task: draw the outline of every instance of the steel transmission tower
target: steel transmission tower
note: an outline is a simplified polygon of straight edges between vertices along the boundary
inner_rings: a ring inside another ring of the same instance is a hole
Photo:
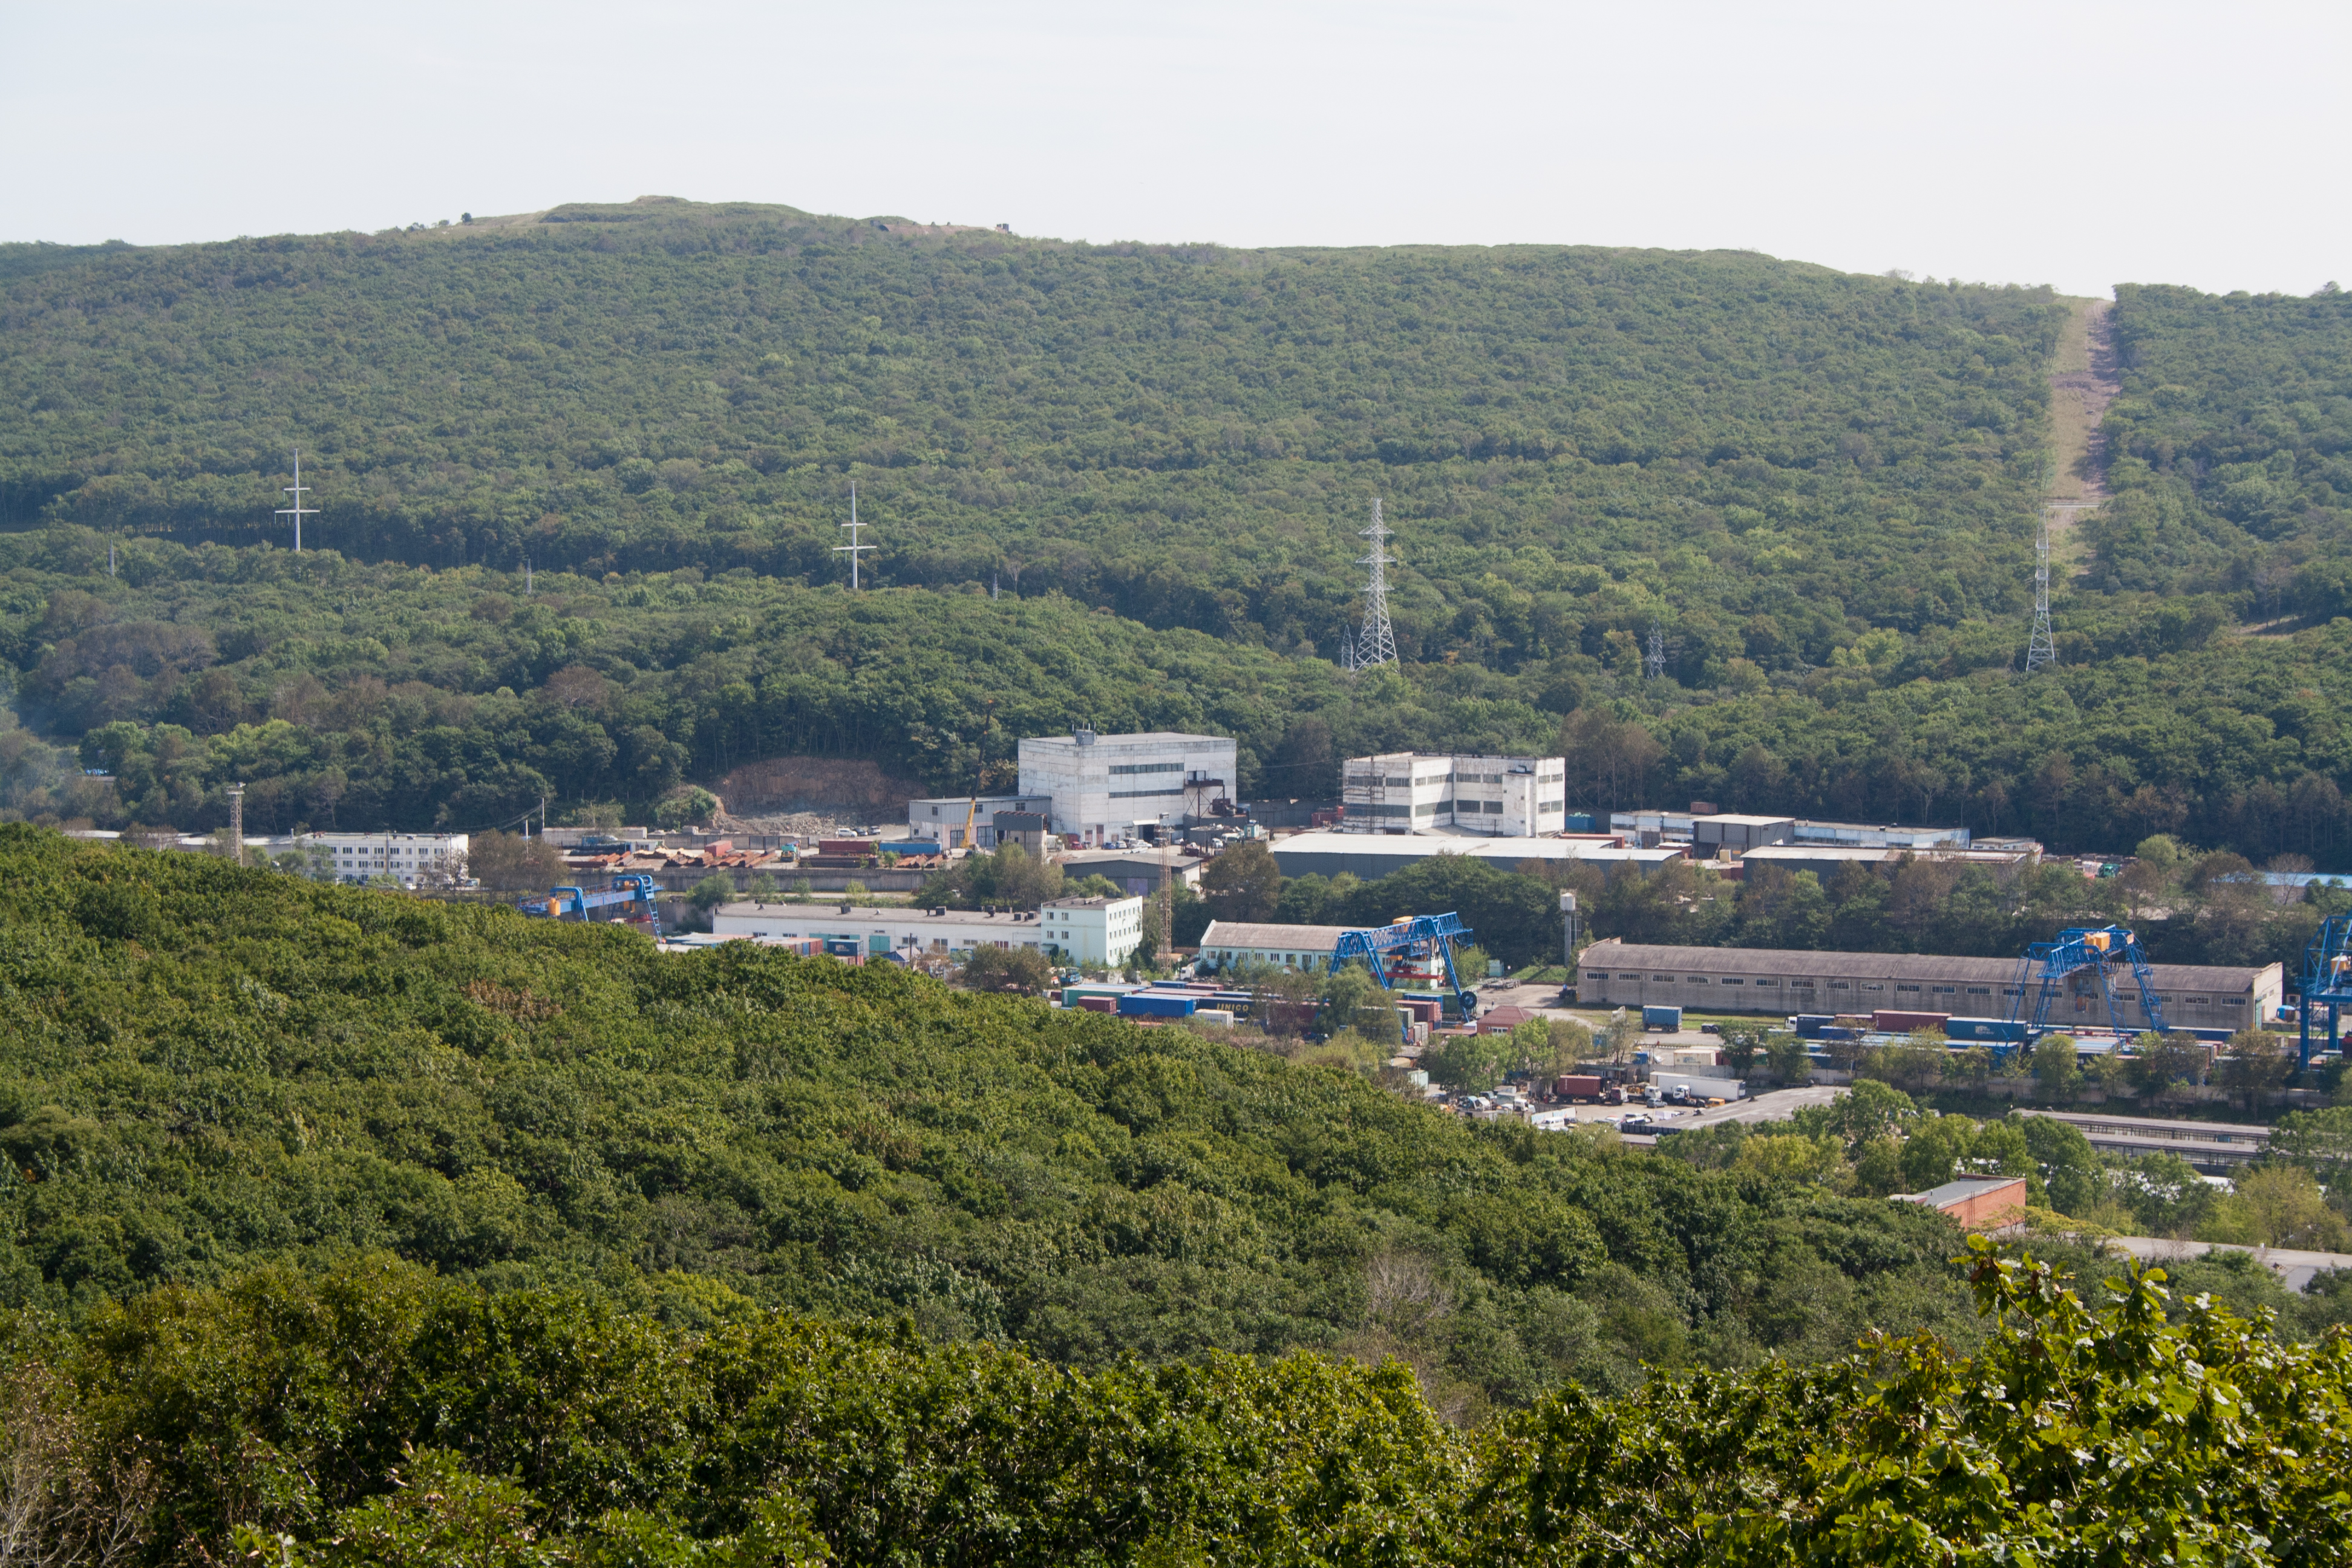
[[[2025,672],[2030,675],[2055,664],[2056,658],[2049,604],[2050,565],[2050,508],[2042,510],[2036,545],[2034,620],[2025,660]]]
[[[1352,668],[1361,669],[1394,662],[1397,657],[1387,602],[1386,567],[1393,560],[1385,552],[1385,541],[1393,535],[1382,520],[1381,501],[1376,497],[1372,502],[1371,524],[1360,534],[1370,541],[1370,552],[1358,563],[1369,567],[1365,618],[1355,647]]]
[[[1649,631],[1648,645],[1645,665],[1647,676],[1654,679],[1664,676],[1665,658],[1662,626],[1654,621]]]

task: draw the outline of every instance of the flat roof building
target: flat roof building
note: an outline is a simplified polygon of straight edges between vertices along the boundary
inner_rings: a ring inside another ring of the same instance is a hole
[[[712,913],[713,935],[778,942],[810,938],[831,942],[856,941],[862,954],[961,957],[982,946],[1034,949],[1064,963],[1123,963],[1140,942],[1140,898],[1056,900],[1034,910],[946,910],[740,900],[719,906]]]
[[[1349,873],[1367,880],[1382,877],[1439,855],[1454,855],[1490,861],[1508,869],[1527,860],[1552,862],[1578,861],[1607,867],[1629,866],[1646,873],[1685,854],[1679,848],[1634,848],[1591,840],[1548,837],[1453,837],[1431,835],[1369,836],[1320,830],[1274,840],[1270,850],[1286,877]]]
[[[1075,836],[1089,848],[1131,837],[1140,825],[1180,824],[1186,816],[1208,816],[1213,801],[1232,798],[1237,791],[1237,745],[1231,738],[1172,732],[1102,735],[1080,729],[1070,735],[1024,739],[1018,746],[1020,789],[1025,797],[1043,798],[1055,833]]]
[[[1631,944],[1612,937],[1589,946],[1580,956],[1577,984],[1580,1005],[1612,1006],[1678,1005],[1696,1011],[1775,1014],[1866,1014],[1881,1010],[1940,1013],[1955,1016],[2007,1017],[2020,999],[2030,1008],[2032,983],[2020,986],[2020,959]],[[2152,965],[2153,989],[2172,1027],[2231,1028],[2252,1027],[2275,1011],[2284,991],[2280,964],[2257,966]],[[2105,1029],[2105,1004],[2095,994],[2068,985],[2054,1005],[2049,1022],[2053,1028]],[[2116,990],[2126,1026],[2136,1030],[2149,1026],[2135,986],[2126,975]]]
[[[1746,851],[1741,858],[1745,866],[1774,866],[1792,873],[1811,871],[1825,888],[1845,867],[1858,865],[1866,868],[1892,870],[1906,858],[1988,870],[2004,883],[2036,864],[2039,855],[2032,849],[1982,847],[1968,849],[1936,847],[1921,850],[1899,847],[1865,847],[1816,842],[1777,843]]]
[[[464,834],[445,834],[316,832],[298,837],[294,843],[310,859],[311,874],[320,879],[362,884],[377,875],[391,877],[404,887],[414,888],[421,878],[431,883],[463,879],[470,837]]]
[[[1519,837],[1562,831],[1565,808],[1565,763],[1563,758],[1480,754],[1402,752],[1349,759],[1344,766],[1341,831],[1355,835],[1398,835],[1454,832],[1493,837]]]
[[[935,835],[944,849],[972,847],[990,850],[997,847],[993,823],[996,813],[1035,813],[1050,811],[1050,795],[981,795],[975,809],[971,796],[930,797],[908,802],[908,823],[918,837],[929,837]],[[963,826],[968,815],[973,819],[972,844],[965,845]]]

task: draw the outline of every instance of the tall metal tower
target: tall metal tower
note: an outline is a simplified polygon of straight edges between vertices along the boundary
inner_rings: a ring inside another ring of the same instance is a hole
[[[1352,668],[1359,670],[1397,661],[1397,657],[1387,602],[1386,566],[1393,562],[1385,550],[1385,541],[1393,534],[1384,524],[1380,499],[1372,500],[1371,524],[1359,535],[1370,541],[1370,552],[1357,563],[1369,566],[1365,618],[1354,651]]]
[[[1654,679],[1664,676],[1665,658],[1662,626],[1654,621],[1649,632],[1645,667],[1647,677]]]
[[[2056,658],[2049,604],[2050,565],[2050,515],[2052,508],[2043,508],[2036,544],[2034,620],[2025,660],[2025,672],[2030,675],[2055,664]]]
[[[244,825],[244,786],[241,783],[229,785],[226,792],[230,807],[231,852],[236,864],[241,866],[245,864]]]
[[[860,589],[859,559],[862,552],[877,550],[877,546],[859,543],[859,531],[862,526],[856,517],[856,488],[854,481],[851,488],[852,519],[839,527],[851,531],[851,544],[835,548],[835,552],[850,554],[853,573],[853,593]]]
[[[288,508],[278,510],[274,515],[292,517],[294,531],[294,553],[301,552],[301,520],[306,515],[317,515],[317,509],[305,508],[302,504],[302,496],[309,488],[301,484],[299,454],[298,447],[294,451],[294,484],[282,489],[293,498],[293,504]]]

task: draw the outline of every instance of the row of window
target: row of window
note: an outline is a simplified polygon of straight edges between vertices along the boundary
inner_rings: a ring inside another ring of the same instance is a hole
[[[1183,765],[1181,762],[1119,764],[1111,764],[1107,771],[1113,775],[1129,775],[1178,772],[1182,771]]]
[[[1183,795],[1182,787],[1168,788],[1108,792],[1108,798],[1119,799],[1151,798]]]

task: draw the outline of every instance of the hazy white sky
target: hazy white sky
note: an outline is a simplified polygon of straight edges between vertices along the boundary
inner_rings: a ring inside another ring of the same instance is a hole
[[[0,0],[1,239],[159,242],[397,225],[647,194],[783,202],[819,212],[987,223],[1076,239],[1216,240],[1235,245],[1545,242],[1755,249],[1852,269],[2040,283],[2092,294],[2125,279],[2299,292],[2352,275],[2352,206],[2342,195],[2342,110],[2352,51],[2352,6],[2339,4],[1579,5],[1202,0],[1148,7],[1080,3],[651,4],[45,4]]]

